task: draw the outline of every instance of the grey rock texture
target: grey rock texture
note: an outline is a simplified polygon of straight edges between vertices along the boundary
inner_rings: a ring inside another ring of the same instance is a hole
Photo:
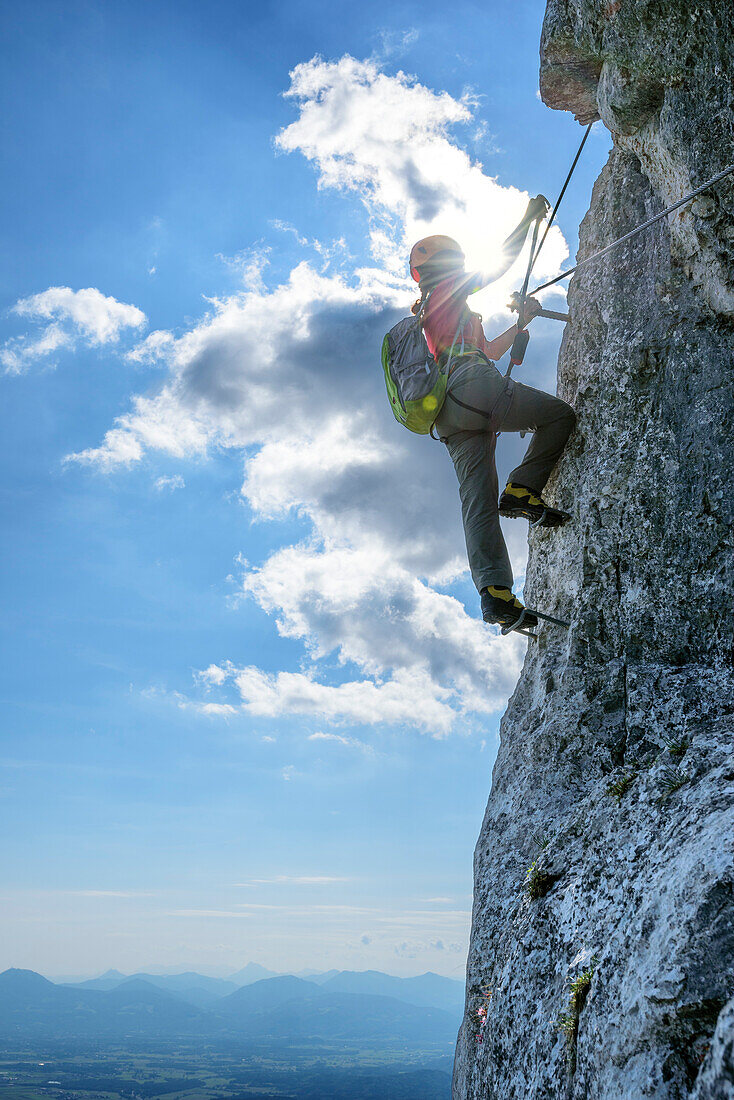
[[[501,744],[475,858],[475,895],[465,1017],[457,1047],[453,1099],[716,1100],[734,1097],[734,493],[734,181],[726,180],[698,207],[672,217],[573,278],[569,291],[570,316],[559,358],[559,393],[576,407],[580,422],[546,495],[574,516],[562,530],[532,532],[526,601],[572,622],[570,632],[547,627],[529,647],[524,669],[501,726]],[[734,5],[653,0],[550,0],[541,48],[541,87],[546,103],[588,119],[598,111],[616,140],[583,222],[579,258],[590,255],[734,161],[732,75]],[[475,1010],[488,1009],[483,1030]]]

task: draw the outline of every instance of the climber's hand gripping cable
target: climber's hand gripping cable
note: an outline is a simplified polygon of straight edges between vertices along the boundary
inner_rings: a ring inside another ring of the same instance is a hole
[[[543,308],[537,300],[530,295],[526,297],[524,308],[526,318],[526,322],[536,317],[540,317],[558,320],[565,322],[570,321],[570,314]],[[519,312],[520,304],[520,295],[517,291],[512,293],[508,306],[512,312]]]

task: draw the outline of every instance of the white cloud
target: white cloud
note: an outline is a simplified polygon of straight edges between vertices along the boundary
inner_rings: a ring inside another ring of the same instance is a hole
[[[298,107],[298,118],[276,138],[281,151],[302,153],[315,165],[320,185],[356,195],[367,213],[370,264],[351,270],[324,266],[329,246],[320,247],[320,269],[301,261],[278,286],[265,284],[266,247],[257,245],[233,258],[245,285],[236,295],[210,301],[208,312],[184,334],[154,333],[129,353],[136,362],[162,355],[169,372],[156,393],[138,395],[100,443],[71,457],[101,470],[137,463],[151,450],[191,460],[216,447],[240,449],[245,456],[242,497],[261,522],[296,511],[311,528],[311,537],[297,545],[282,547],[257,567],[246,567],[240,590],[274,618],[280,634],[304,642],[311,665],[295,672],[212,664],[199,678],[206,690],[237,689],[240,710],[264,718],[303,714],[334,724],[394,723],[444,736],[463,718],[500,709],[517,677],[525,642],[517,636],[500,639],[439,588],[466,570],[455,476],[444,447],[400,430],[388,412],[379,362],[380,339],[416,295],[406,276],[408,243],[429,231],[449,232],[462,242],[470,262],[490,267],[500,243],[524,213],[528,194],[499,184],[454,141],[451,128],[472,122],[475,104],[430,90],[404,74],[386,75],[375,62],[346,57],[331,63],[315,58],[293,70],[288,96]],[[473,299],[499,329],[511,321],[504,307],[510,276]],[[538,278],[555,270],[568,249],[555,227],[540,258]],[[335,653],[344,670],[338,677],[324,675],[318,662]]]
[[[186,698],[177,692],[173,694],[179,708],[183,710],[189,710],[207,717],[216,718],[228,718],[233,716],[238,713],[238,709],[230,704],[207,702],[194,701]]]
[[[349,258],[345,237],[340,237],[328,243],[323,242],[316,238],[308,238],[302,235],[295,226],[280,219],[273,219],[269,224],[280,232],[293,235],[298,244],[303,248],[307,248],[315,252],[324,259],[324,264],[322,270],[326,270],[330,261],[337,257]]]
[[[164,360],[175,344],[175,339],[172,333],[165,330],[157,330],[150,333],[144,340],[129,351],[126,355],[127,361],[148,365]]]
[[[399,216],[403,222],[416,217],[433,218],[450,199],[450,169],[464,163],[465,155],[447,139],[448,127],[472,119],[468,100],[456,100],[446,93],[437,94],[403,74],[386,75],[375,60],[361,61],[347,55],[332,63],[317,57],[296,67],[291,74],[291,85],[286,95],[299,103],[299,117],[276,138],[276,146],[285,151],[299,151],[318,166],[320,186],[355,190],[370,208]],[[431,163],[431,155],[439,151],[450,154],[449,164]]]
[[[228,670],[213,664],[206,669],[199,671],[196,675],[200,681],[208,685],[220,686],[226,681],[228,674]]]
[[[416,28],[412,28],[406,31],[389,31],[384,29],[379,32],[381,47],[381,53],[383,58],[400,54],[409,48],[417,42],[420,36],[420,31]]]
[[[524,642],[491,634],[480,620],[469,618],[456,598],[438,592],[417,576],[411,567],[421,556],[420,549],[408,544],[403,550],[401,534],[391,540],[388,529],[381,540],[368,540],[363,531],[359,548],[332,546],[317,550],[311,545],[288,547],[273,554],[261,568],[249,571],[242,584],[266,611],[275,612],[281,635],[304,640],[314,660],[336,651],[343,665],[351,662],[379,679],[396,670],[363,718],[364,722],[395,720],[379,716],[384,705],[392,711],[400,698],[407,713],[414,706],[414,724],[429,730],[431,715],[436,722],[434,732],[447,732],[442,721],[459,706],[483,713],[500,708],[518,675]],[[301,712],[336,716],[337,696],[319,697],[323,710],[319,711],[314,697],[309,709],[304,700]],[[287,684],[270,680],[263,694],[274,704],[273,696],[283,699]],[[452,684],[453,694],[439,689],[439,684]],[[354,686],[340,696],[345,706]],[[247,688],[256,695],[252,681]],[[401,552],[408,565],[400,563]]]
[[[373,752],[372,747],[356,738],[343,736],[335,733],[316,732],[308,736],[308,740],[321,742],[334,743],[349,747],[356,748],[366,752]]]
[[[104,296],[98,289],[90,288],[74,291],[67,287],[52,287],[43,292],[17,302],[13,309],[17,314],[34,319],[67,319],[74,323],[81,334],[97,345],[117,340],[122,329],[126,327],[140,327],[146,322],[145,316],[137,307],[120,302],[110,296]]]
[[[176,490],[185,488],[185,480],[180,474],[173,476],[160,476],[154,483],[154,488],[160,492],[167,491],[172,492]]]
[[[430,680],[427,674],[399,670],[386,682],[376,682],[366,679],[331,685],[320,683],[307,674],[284,672],[269,674],[253,666],[235,670],[234,680],[242,698],[244,711],[256,716],[273,718],[283,715],[310,715],[337,722],[364,724],[387,723],[398,725],[410,725],[442,735],[450,731],[455,715],[448,701],[451,697],[451,691]]]
[[[0,360],[8,374],[24,373],[34,361],[45,358],[61,348],[73,349],[80,339],[93,347],[117,342],[122,331],[127,328],[138,329],[146,323],[145,314],[135,306],[120,302],[113,297],[103,295],[97,288],[87,288],[75,291],[68,287],[51,287],[42,292],[16,302],[11,311],[17,315],[34,321],[47,323],[38,336],[26,335],[9,339],[0,352]]]
[[[252,247],[244,249],[232,256],[226,256],[219,252],[216,257],[232,271],[237,274],[244,287],[249,290],[262,291],[264,287],[263,273],[269,262],[271,249],[262,242]]]

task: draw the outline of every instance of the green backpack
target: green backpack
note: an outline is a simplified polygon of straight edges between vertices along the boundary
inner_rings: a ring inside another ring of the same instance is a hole
[[[411,431],[420,434],[429,434],[445,400],[448,377],[454,346],[465,323],[463,316],[449,353],[437,361],[428,348],[423,332],[421,311],[418,315],[401,320],[385,335],[382,346],[382,361],[388,397],[395,419]],[[462,354],[464,350],[464,342],[462,337]]]

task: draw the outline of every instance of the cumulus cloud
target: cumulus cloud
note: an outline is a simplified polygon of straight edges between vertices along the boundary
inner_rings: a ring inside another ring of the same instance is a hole
[[[388,212],[431,220],[450,200],[450,172],[437,171],[437,163],[430,164],[430,153],[448,148],[454,164],[460,151],[447,140],[448,126],[471,120],[469,102],[452,98],[448,93],[437,94],[402,73],[389,77],[374,60],[361,61],[347,55],[332,63],[317,57],[296,67],[291,74],[291,85],[286,94],[300,105],[299,118],[278,136],[276,146],[285,151],[298,150],[319,166],[319,185],[356,190],[367,203]]]
[[[236,692],[239,710],[264,719],[299,714],[333,724],[405,724],[443,737],[461,717],[500,709],[517,675],[525,643],[516,636],[501,640],[465,612],[460,602],[440,590],[466,570],[455,475],[443,447],[399,429],[388,412],[379,362],[381,336],[405,311],[415,292],[405,273],[408,242],[429,231],[448,232],[460,239],[472,264],[490,266],[500,243],[521,217],[529,196],[517,188],[498,185],[456,142],[453,129],[472,122],[476,104],[428,89],[404,73],[386,74],[377,62],[344,57],[332,63],[316,58],[295,68],[287,94],[299,115],[276,139],[280,151],[305,155],[316,168],[319,185],[355,197],[366,210],[369,260],[360,266],[329,265],[327,247],[318,248],[318,268],[303,260],[276,286],[266,283],[267,249],[259,244],[235,258],[244,282],[237,294],[210,300],[207,313],[184,334],[153,333],[129,354],[138,362],[163,361],[169,371],[156,392],[140,394],[100,441],[70,458],[102,470],[139,463],[150,450],[191,460],[216,447],[236,448],[244,455],[243,499],[260,522],[296,513],[310,526],[311,536],[244,570],[240,591],[273,617],[280,634],[303,641],[309,663],[299,671],[266,672],[254,666],[213,665],[199,676],[205,689]],[[508,280],[485,291],[477,306],[505,328]],[[541,254],[538,277],[555,269],[567,251],[562,235],[554,227]],[[342,668],[326,675],[320,662],[334,654]]]
[[[421,670],[410,672],[401,668],[385,681],[369,679],[354,680],[334,685],[319,682],[313,673],[267,673],[254,666],[240,668],[230,665],[227,671],[242,700],[242,710],[254,716],[272,718],[287,714],[313,716],[336,722],[371,724],[385,722],[397,725],[411,725],[440,734],[448,732],[453,724],[454,712],[449,703],[455,693],[430,679],[427,672]]]
[[[68,287],[51,287],[44,291],[19,301],[11,309],[16,315],[39,323],[43,326],[38,334],[15,337],[6,342],[0,352],[0,361],[8,374],[22,374],[37,360],[45,358],[60,349],[73,349],[80,340],[93,347],[117,342],[123,329],[140,329],[146,322],[145,314],[135,306],[120,302],[113,297],[104,295],[97,288],[87,288],[75,291]]]

